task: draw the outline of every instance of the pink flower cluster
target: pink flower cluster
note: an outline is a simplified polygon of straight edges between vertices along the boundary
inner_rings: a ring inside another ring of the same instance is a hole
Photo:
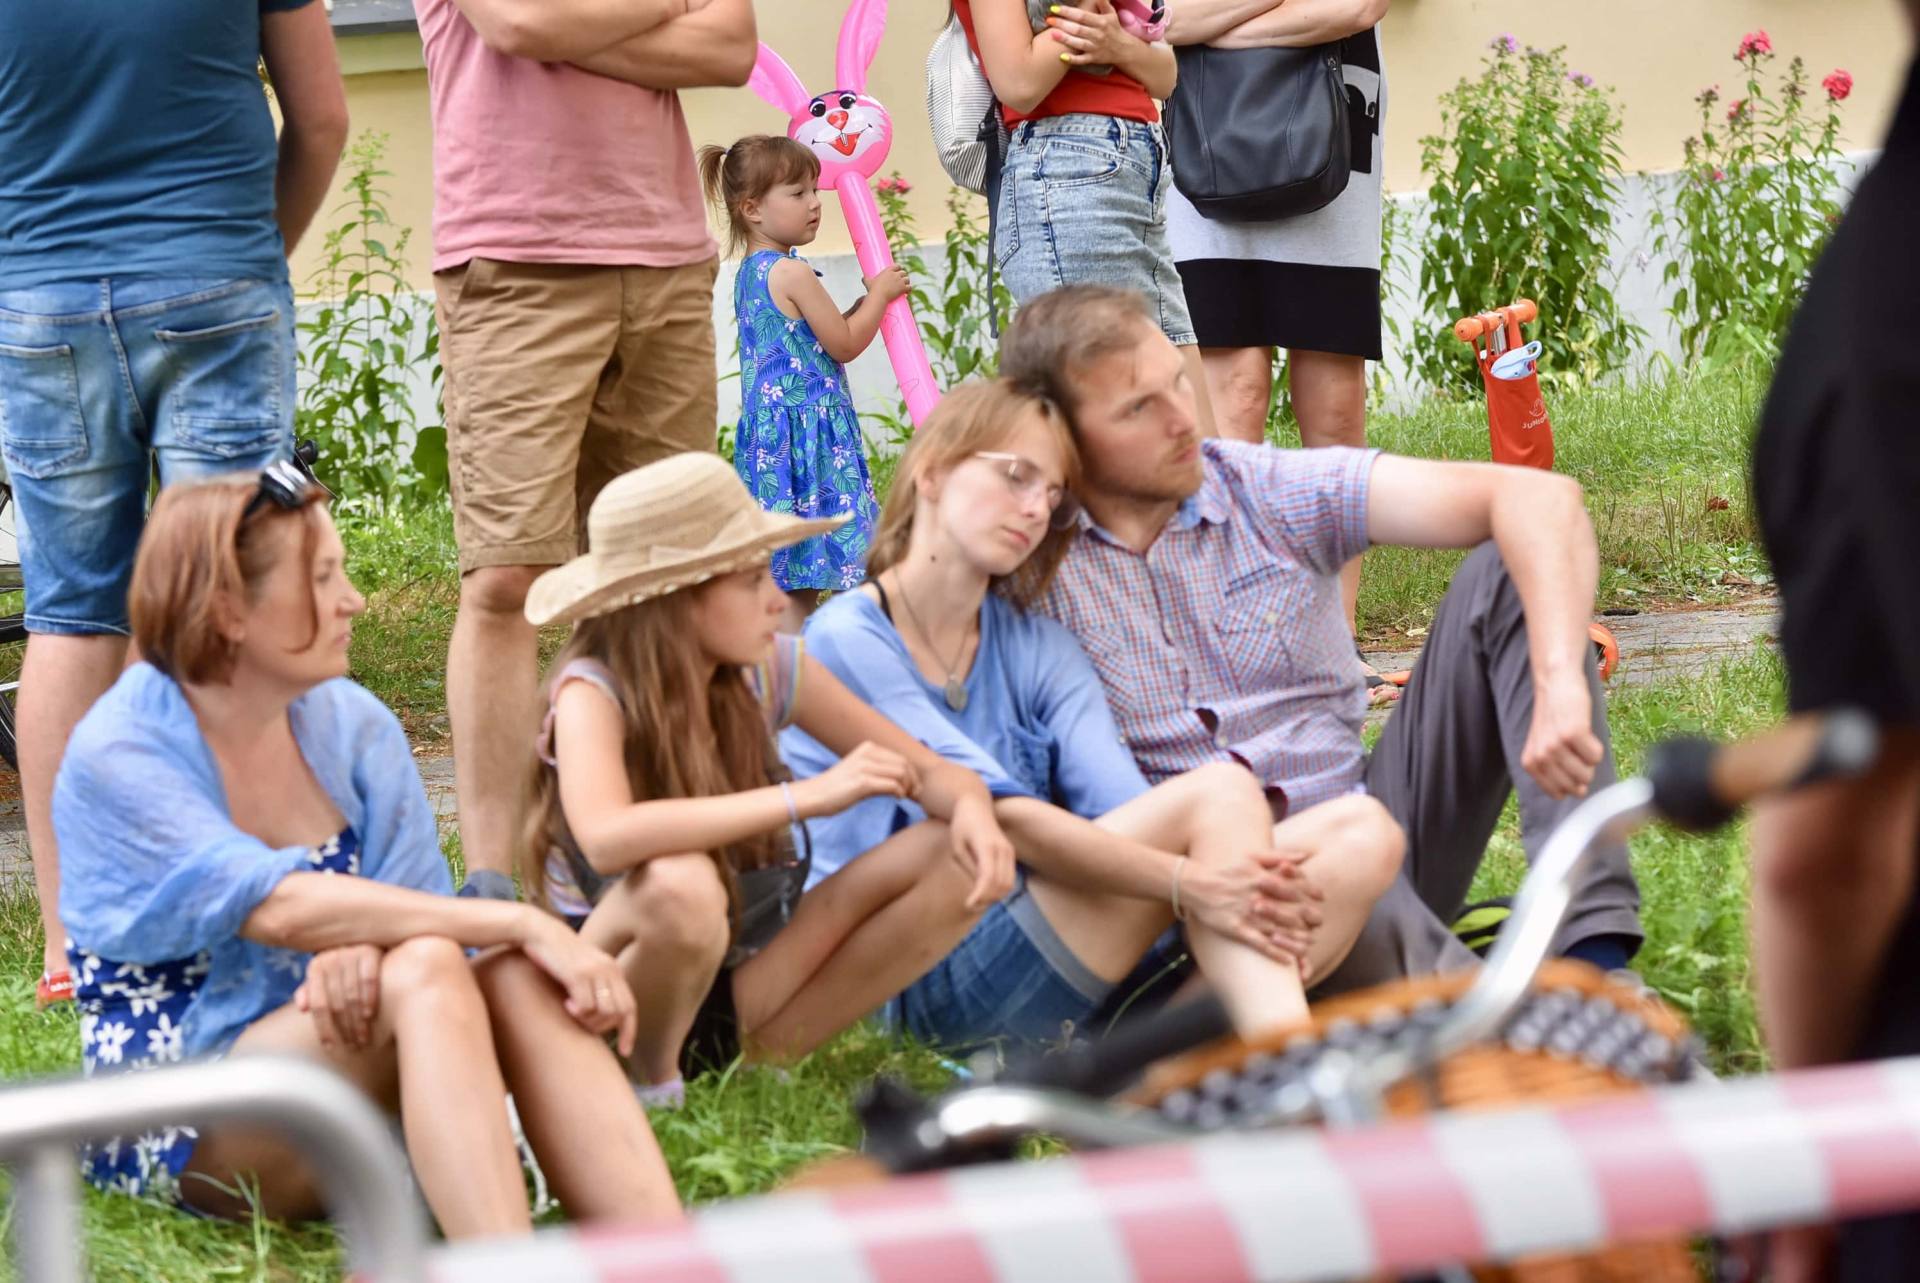
[[[877,190],[884,193],[893,193],[903,195],[911,191],[913,186],[907,180],[896,174],[878,179],[875,184]]]
[[[1734,102],[1729,108],[1726,114],[1726,118],[1730,123],[1739,120],[1748,110],[1748,101],[1745,97]]]
[[[1512,34],[1503,34],[1496,37],[1490,42],[1489,47],[1497,52],[1508,54],[1518,53],[1520,44]]]
[[[1736,55],[1736,60],[1745,59],[1751,56],[1770,55],[1773,51],[1769,35],[1765,30],[1761,29],[1746,34],[1742,39]]]
[[[1837,69],[1822,80],[1821,84],[1832,101],[1837,102],[1844,101],[1851,93],[1855,81],[1850,73],[1843,69]]]

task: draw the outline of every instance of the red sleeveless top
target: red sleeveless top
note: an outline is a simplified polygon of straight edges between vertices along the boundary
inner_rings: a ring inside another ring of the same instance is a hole
[[[1023,121],[1073,114],[1102,115],[1155,124],[1159,118],[1158,106],[1139,82],[1117,69],[1104,76],[1094,75],[1074,67],[1060,83],[1030,112],[1022,114],[1001,103],[1003,121],[1010,129]],[[953,0],[953,6],[975,56],[979,58],[979,42],[975,31],[970,0]],[[1025,11],[1024,0],[994,0],[999,3],[1016,3]]]

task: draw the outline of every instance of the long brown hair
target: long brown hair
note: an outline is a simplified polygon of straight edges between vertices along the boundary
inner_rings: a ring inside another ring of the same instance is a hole
[[[222,613],[258,599],[267,578],[287,553],[292,529],[298,528],[297,552],[310,584],[324,494],[315,486],[294,510],[269,503],[249,517],[245,511],[259,493],[259,473],[246,473],[169,486],[160,493],[145,524],[130,581],[128,600],[133,639],[141,657],[179,683],[223,683],[231,677],[237,650],[222,629]],[[320,629],[317,603],[310,599],[310,646]]]
[[[744,215],[745,202],[760,200],[774,187],[787,182],[817,183],[820,171],[819,157],[809,148],[784,135],[753,135],[742,138],[726,149],[710,143],[698,149],[697,158],[702,187],[708,202],[721,212],[727,228],[727,254],[734,254],[747,244],[752,229]]]
[[[762,707],[739,666],[722,665],[708,677],[689,614],[696,586],[578,622],[568,643],[551,663],[554,674],[574,659],[593,659],[609,669],[625,715],[624,763],[635,801],[721,796],[764,787],[770,782],[771,740]],[[523,888],[535,904],[547,904],[545,869],[550,851],[575,847],[560,802],[557,770],[535,756],[528,779],[526,821],[519,861]],[[738,904],[738,871],[765,866],[776,857],[775,833],[756,835],[710,853],[728,890],[730,903]]]
[[[1065,483],[1069,490],[1080,480],[1080,456],[1062,413],[1049,398],[1001,379],[968,381],[947,392],[919,426],[898,463],[891,488],[878,521],[866,565],[870,579],[904,560],[910,544],[917,502],[917,479],[947,469],[979,452],[1002,449],[1018,429],[1022,414],[1038,413],[1055,440],[1063,462]],[[1076,532],[1050,529],[1033,553],[1012,574],[994,579],[992,588],[1022,607],[1031,606],[1045,591]]]

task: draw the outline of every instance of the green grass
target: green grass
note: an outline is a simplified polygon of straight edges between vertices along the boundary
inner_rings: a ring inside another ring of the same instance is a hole
[[[1766,581],[1745,473],[1751,429],[1770,372],[1750,366],[1641,384],[1547,393],[1555,440],[1555,468],[1582,483],[1600,548],[1602,608],[1721,600],[1740,592],[1739,580]],[[1359,607],[1362,630],[1372,637],[1424,626],[1461,554],[1382,547],[1367,555]],[[1483,403],[1433,401],[1406,415],[1374,414],[1368,425],[1369,441],[1389,451],[1425,458],[1486,460],[1489,433]],[[1275,439],[1297,445],[1297,430],[1283,423]]]

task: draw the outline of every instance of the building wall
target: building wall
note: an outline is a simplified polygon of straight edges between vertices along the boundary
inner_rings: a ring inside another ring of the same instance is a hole
[[[1846,144],[1860,149],[1876,144],[1898,95],[1912,45],[1897,0],[1816,4],[1801,0],[1462,0],[1399,0],[1382,29],[1391,97],[1387,120],[1387,186],[1395,192],[1424,187],[1418,168],[1418,139],[1438,127],[1437,95],[1476,69],[1489,40],[1502,32],[1541,46],[1565,44],[1571,65],[1618,89],[1625,108],[1624,148],[1629,169],[1661,170],[1679,164],[1682,141],[1698,124],[1693,97],[1704,85],[1720,83],[1725,97],[1735,97],[1733,51],[1744,31],[1765,27],[1782,57],[1805,55],[1816,80],[1837,65],[1854,73],[1857,87],[1846,111]],[[397,221],[416,230],[411,276],[424,287],[431,211],[431,140],[425,76],[416,35],[344,36],[340,46],[355,128],[388,133],[391,205]],[[896,135],[890,164],[917,187],[915,209],[923,232],[935,238],[945,227],[944,178],[933,155],[924,114],[923,59],[946,14],[945,0],[895,0],[869,90],[896,113]],[[841,5],[835,0],[758,0],[760,37],[780,51],[811,87],[828,88]],[[784,118],[745,89],[706,89],[683,95],[694,142],[728,142],[743,134],[784,129]],[[849,249],[844,224],[830,211],[813,252],[829,256]],[[296,280],[304,280],[318,254],[317,233],[295,259]]]

